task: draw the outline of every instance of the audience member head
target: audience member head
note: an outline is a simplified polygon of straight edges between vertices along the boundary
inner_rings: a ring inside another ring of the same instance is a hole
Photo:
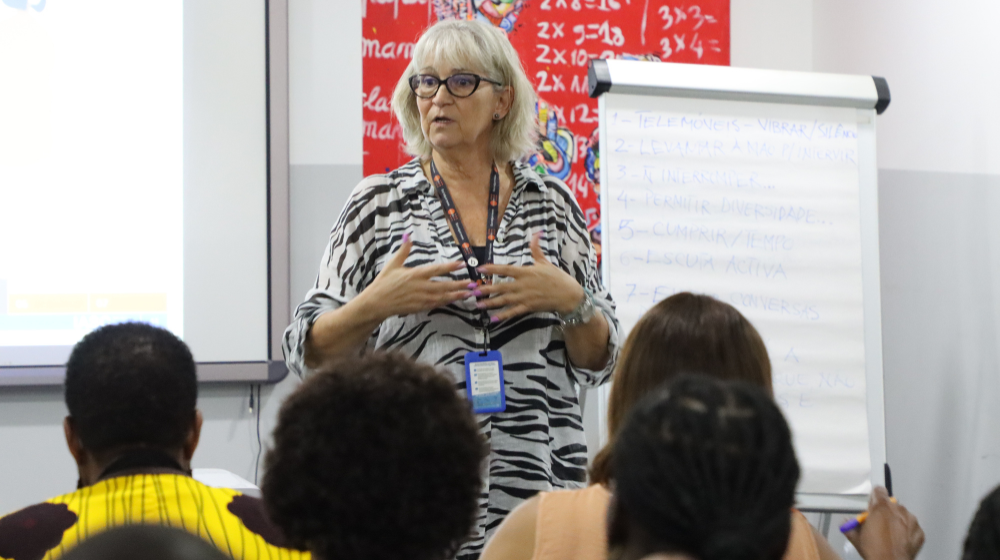
[[[1000,487],[997,487],[982,500],[969,528],[964,545],[962,560],[983,560],[1000,558]]]
[[[143,323],[123,323],[101,327],[85,336],[74,348],[66,365],[65,398],[69,414],[64,423],[68,446],[79,467],[82,485],[93,484],[106,467],[127,452],[160,453],[186,471],[199,438],[202,419],[196,409],[197,393],[196,367],[189,348],[169,331]]]
[[[655,554],[670,554],[702,560],[780,560],[789,541],[791,511],[799,470],[787,423],[769,394],[760,388],[740,381],[727,382],[705,376],[681,375],[666,389],[661,389],[633,408],[613,447],[614,496],[609,515],[609,548],[619,560],[635,560]]]
[[[110,529],[85,540],[61,557],[66,560],[229,560],[227,556],[209,543],[188,532],[174,528],[144,525],[134,525]]]
[[[444,560],[452,557],[471,531],[478,509],[485,446],[467,401],[458,395],[452,381],[426,365],[417,364],[401,355],[380,353],[324,367],[301,385],[283,404],[273,436],[274,444],[266,456],[262,495],[271,516],[292,544],[323,560]]]
[[[621,351],[608,401],[608,422],[609,444],[596,455],[591,471],[591,482],[607,484],[611,477],[611,448],[618,431],[632,407],[641,399],[681,373],[697,371],[723,380],[742,380],[762,388],[771,394],[771,367],[766,348],[758,332],[742,314],[733,307],[710,296],[683,292],[662,300],[643,315],[631,331]]]

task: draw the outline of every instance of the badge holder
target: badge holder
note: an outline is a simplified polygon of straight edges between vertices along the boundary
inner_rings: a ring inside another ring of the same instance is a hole
[[[506,405],[502,358],[500,352],[489,350],[490,340],[488,327],[484,324],[484,350],[465,353],[465,369],[467,396],[472,404],[474,412],[478,414],[504,412]]]
[[[481,352],[469,352],[465,354],[465,370],[467,394],[476,414],[501,412],[505,410],[506,406],[502,359],[500,352],[491,350],[489,333],[490,319],[486,311],[481,311],[483,334],[483,348]],[[480,263],[474,254],[469,238],[445,183],[432,157],[430,164],[432,180],[437,191],[447,219],[451,225],[464,259],[469,269],[470,278],[480,285],[484,282],[476,269]],[[497,166],[493,165],[490,180],[489,198],[487,209],[487,239],[485,251],[485,264],[493,263],[493,240],[498,229],[499,219],[499,203],[500,181]]]

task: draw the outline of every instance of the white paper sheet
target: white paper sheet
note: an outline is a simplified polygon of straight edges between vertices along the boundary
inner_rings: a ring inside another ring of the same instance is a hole
[[[775,397],[791,424],[803,476],[798,491],[814,493],[864,493],[870,490],[870,461],[866,404],[864,325],[859,208],[858,133],[856,109],[622,95],[605,96],[606,129],[602,130],[603,202],[603,258],[607,263],[607,282],[618,305],[618,315],[626,332],[652,304],[682,290],[709,294],[738,308],[756,327],[766,342],[772,363]]]

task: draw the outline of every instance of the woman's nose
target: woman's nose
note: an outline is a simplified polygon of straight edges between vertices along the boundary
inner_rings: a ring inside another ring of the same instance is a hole
[[[441,83],[436,93],[432,98],[432,102],[437,105],[441,105],[449,103],[454,101],[454,98],[448,90],[445,84]]]

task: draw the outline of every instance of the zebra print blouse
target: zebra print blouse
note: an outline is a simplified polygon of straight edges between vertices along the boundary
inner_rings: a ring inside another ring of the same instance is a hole
[[[475,559],[494,530],[514,507],[537,492],[585,486],[587,452],[577,391],[579,387],[592,387],[608,382],[617,356],[619,328],[611,298],[598,277],[596,258],[581,211],[567,187],[558,179],[540,176],[523,163],[513,165],[515,183],[494,244],[494,261],[498,264],[525,265],[533,263],[529,243],[534,232],[545,231],[541,243],[546,256],[594,294],[596,305],[609,324],[609,364],[599,372],[576,367],[567,358],[563,334],[554,313],[533,313],[490,326],[492,349],[502,352],[507,405],[506,412],[480,415],[481,430],[491,447],[475,533],[458,554],[459,559]],[[390,256],[397,251],[403,234],[408,232],[414,244],[406,263],[407,267],[462,259],[449,229],[441,205],[416,158],[390,174],[367,177],[355,189],[333,228],[314,288],[307,293],[284,337],[284,350],[289,369],[301,376],[308,375],[303,356],[307,332],[319,315],[343,305],[371,283]],[[464,353],[481,348],[480,321],[474,297],[432,311],[386,319],[369,339],[368,348],[399,351],[452,374],[458,390],[465,394]],[[465,268],[451,274],[455,281],[469,278]]]

